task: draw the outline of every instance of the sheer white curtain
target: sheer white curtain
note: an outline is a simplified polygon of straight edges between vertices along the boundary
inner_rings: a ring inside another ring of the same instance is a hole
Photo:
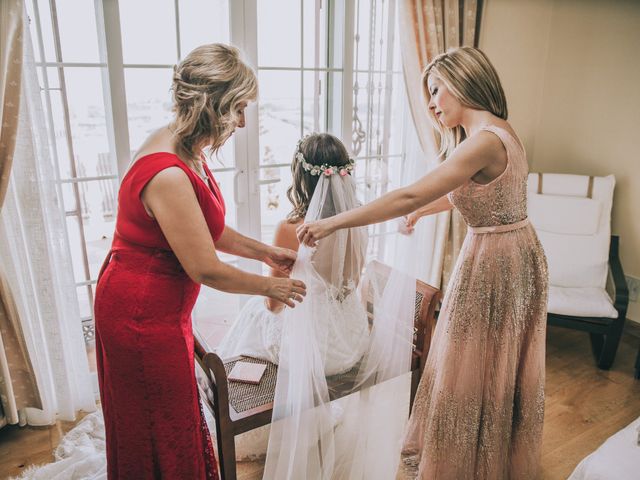
[[[64,227],[65,218],[55,182],[56,175],[49,147],[31,40],[28,27],[24,26],[24,51],[21,95],[15,153],[6,197],[0,216],[0,260],[6,280],[11,289],[41,398],[42,408],[27,407],[22,414],[29,425],[53,424],[57,419],[74,420],[77,410],[94,411],[96,406],[81,326],[69,246]]]
[[[439,214],[422,217],[416,224],[413,233],[407,236],[397,233],[391,234],[385,244],[383,261],[426,283],[439,288],[441,280],[445,245],[445,234],[448,228],[450,212],[443,212]],[[406,155],[402,169],[391,169],[390,177],[395,188],[411,184],[436,166],[439,161],[435,153],[429,151],[425,152],[420,138],[417,133],[408,105],[405,104],[405,149]],[[397,232],[398,223],[401,219],[389,226],[389,231]],[[426,134],[430,135],[430,129]]]

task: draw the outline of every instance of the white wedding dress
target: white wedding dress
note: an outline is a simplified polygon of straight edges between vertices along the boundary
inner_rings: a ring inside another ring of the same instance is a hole
[[[223,359],[241,355],[267,360],[278,365],[283,332],[283,319],[285,310],[275,313],[268,310],[263,297],[253,297],[245,304],[232,326],[216,349],[216,353]],[[358,295],[349,295],[339,304],[339,308],[331,307],[322,323],[318,326],[318,330],[324,330],[321,334],[326,336],[331,347],[327,352],[324,362],[326,375],[331,376],[351,370],[364,354],[368,332],[367,317]]]

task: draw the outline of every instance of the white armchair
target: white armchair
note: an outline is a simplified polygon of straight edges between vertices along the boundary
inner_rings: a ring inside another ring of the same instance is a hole
[[[590,332],[593,351],[600,369],[609,369],[615,357],[625,320],[628,303],[628,291],[623,272],[618,256],[618,236],[611,236],[611,212],[615,180],[613,175],[605,177],[592,177],[579,175],[531,173],[528,180],[528,214],[546,253],[549,265],[549,292],[548,323]]]

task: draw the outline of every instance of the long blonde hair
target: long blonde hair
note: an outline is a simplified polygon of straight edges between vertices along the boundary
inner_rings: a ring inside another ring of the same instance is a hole
[[[187,153],[198,159],[200,152],[196,150],[203,141],[211,146],[212,152],[216,152],[231,135],[238,122],[238,106],[243,102],[248,102],[256,99],[258,92],[257,79],[254,71],[241,58],[240,51],[235,47],[218,43],[199,46],[189,53],[174,69],[172,89],[174,120],[172,126],[179,145]]]
[[[464,106],[474,109],[488,111],[500,118],[507,120],[508,114],[506,98],[497,73],[487,56],[481,50],[471,47],[458,47],[436,56],[424,69],[422,77],[424,94],[428,104],[431,96],[428,86],[428,77],[434,75],[441,79],[455,98]],[[438,120],[433,111],[429,110],[429,114],[439,134],[439,155],[446,158],[465,137],[464,131],[461,126],[450,128],[444,127]]]

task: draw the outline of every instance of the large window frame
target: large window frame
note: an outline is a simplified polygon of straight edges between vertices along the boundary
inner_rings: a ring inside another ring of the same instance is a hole
[[[387,172],[392,165],[401,165],[405,158],[404,147],[394,153],[389,151],[389,139],[391,130],[392,86],[402,73],[397,67],[397,46],[394,59],[394,34],[396,0],[357,0],[299,0],[301,11],[311,8],[315,16],[315,29],[312,36],[301,27],[300,42],[314,40],[316,49],[330,58],[326,66],[306,65],[304,61],[297,67],[261,64],[258,55],[258,0],[228,0],[230,42],[243,50],[246,58],[258,73],[268,71],[286,71],[299,72],[301,77],[301,105],[305,100],[304,74],[314,74],[314,107],[313,130],[330,132],[340,137],[356,157],[356,178],[366,202],[387,191],[391,181]],[[84,278],[76,281],[77,289],[85,289],[91,306],[96,281],[91,272],[83,226],[81,189],[97,181],[117,192],[117,187],[130,163],[131,153],[125,74],[126,68],[147,69],[172,69],[172,64],[128,64],[124,63],[119,0],[93,0],[95,12],[100,57],[98,62],[64,62],[56,10],[56,0],[48,0],[53,32],[55,61],[46,61],[39,3],[47,0],[32,0],[32,20],[35,24],[40,57],[35,60],[40,71],[48,124],[53,126],[51,92],[60,91],[64,115],[65,142],[71,165],[71,178],[60,178],[58,153],[54,147],[52,152],[57,169],[56,180],[60,199],[65,185],[71,186],[76,208],[67,212],[67,216],[76,217],[80,228]],[[114,173],[83,176],[75,160],[65,75],[65,68],[97,68],[101,73],[109,155]],[[236,203],[236,228],[247,236],[262,238],[261,186],[278,180],[260,177],[265,169],[288,167],[289,163],[263,164],[260,158],[259,100],[246,110],[247,126],[234,134],[234,166],[214,168],[214,172],[234,174],[234,198],[226,201]],[[386,12],[387,29],[380,39],[369,39],[369,58],[374,57],[374,41],[385,45],[386,52],[375,52],[388,60],[384,66],[372,62],[364,66],[359,65],[358,53],[360,9],[361,4],[371,11]],[[382,131],[375,134],[377,143],[373,142],[372,121],[369,117],[365,143],[357,131],[359,122],[357,101],[359,93],[358,75],[367,75],[371,86],[374,78],[384,78],[384,100],[372,103],[373,94],[369,94],[367,112],[368,117],[378,107],[377,119],[383,118]],[[370,254],[384,251],[384,237],[392,233],[381,226],[370,229],[370,236],[375,239]],[[180,36],[180,1],[172,0],[175,8],[176,64],[182,56]],[[248,271],[261,272],[263,267],[255,260],[227,259]],[[93,315],[84,315],[82,319],[86,341],[93,340]],[[368,178],[367,173],[374,164],[383,174],[377,179]],[[56,69],[58,86],[54,87],[49,84],[50,69]],[[304,113],[301,109],[300,135],[305,134]],[[51,145],[56,143],[55,132],[49,127]],[[335,68],[332,56],[340,56],[340,66]],[[320,36],[320,28],[325,28],[326,35]],[[325,113],[322,119],[319,113],[323,108]],[[341,74],[338,82],[333,74]],[[320,45],[321,36],[326,42]]]

